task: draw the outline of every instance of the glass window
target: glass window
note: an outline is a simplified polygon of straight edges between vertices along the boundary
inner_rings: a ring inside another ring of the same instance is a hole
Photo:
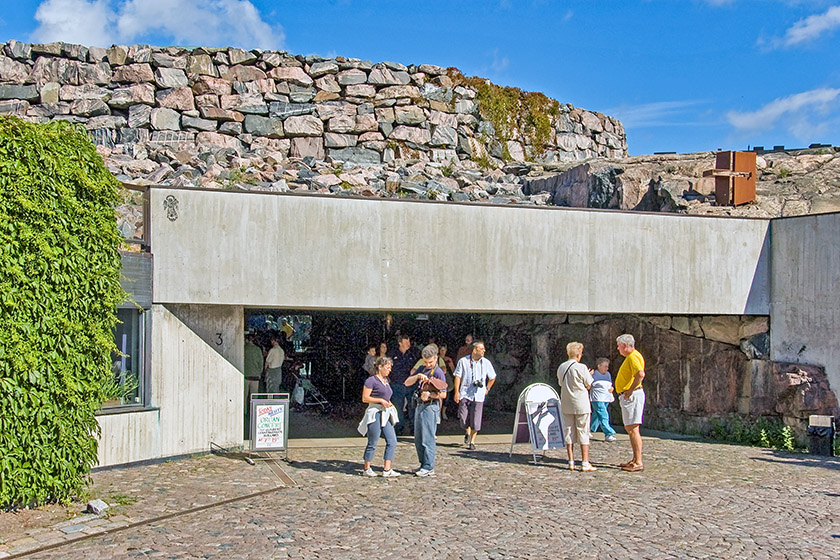
[[[112,354],[112,365],[113,381],[108,398],[103,404],[103,408],[135,405],[142,405],[144,392],[145,338],[145,315],[139,309],[117,309],[117,317],[119,322],[114,329],[114,336],[117,353]]]

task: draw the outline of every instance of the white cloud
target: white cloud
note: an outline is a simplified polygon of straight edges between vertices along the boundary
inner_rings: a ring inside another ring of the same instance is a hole
[[[504,56],[499,57],[499,49],[494,49],[492,53],[493,57],[493,60],[490,66],[492,71],[498,73],[503,71],[508,68],[509,64],[509,59]]]
[[[151,32],[158,32],[174,39],[177,44],[190,45],[236,46],[250,48],[278,48],[283,45],[284,37],[281,31],[273,29],[263,21],[254,5],[245,0],[210,0],[200,4],[187,0],[128,0],[120,11],[117,28],[120,37],[125,41],[132,42]]]
[[[46,0],[36,9],[35,18],[40,24],[31,37],[34,41],[46,43],[56,41],[89,45],[94,46],[106,46],[111,44],[114,38],[110,29],[112,25],[115,15],[110,8],[108,0]]]
[[[809,124],[814,115],[827,115],[838,104],[834,102],[840,95],[840,89],[822,88],[800,93],[777,99],[752,112],[743,112],[731,111],[727,113],[727,119],[736,129],[754,132],[772,129],[781,120],[783,125],[791,132],[800,138],[810,129],[815,128]]]
[[[618,118],[626,128],[634,128],[661,126],[671,126],[700,123],[687,123],[683,117],[689,108],[702,104],[702,101],[692,100],[684,101],[667,101],[636,105],[624,105],[603,110],[604,112]]]
[[[840,27],[840,6],[834,6],[829,8],[825,13],[813,15],[798,21],[786,31],[784,37],[773,42],[774,46],[779,46],[790,47],[811,41],[828,32]]]
[[[112,43],[128,43],[149,41],[145,37],[162,36],[178,45],[229,46],[248,48],[278,49],[283,47],[285,37],[281,28],[271,26],[263,20],[257,8],[248,0],[208,0],[200,4],[187,0],[129,0],[119,3],[106,0],[46,0],[37,8],[36,17],[40,24],[33,34],[33,40],[74,42],[90,45],[106,46]]]

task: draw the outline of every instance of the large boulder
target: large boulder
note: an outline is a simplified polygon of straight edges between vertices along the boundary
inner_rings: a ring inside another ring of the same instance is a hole
[[[824,368],[811,365],[753,360],[751,364],[750,393],[750,413],[756,415],[778,415],[805,420],[812,414],[840,417],[840,408],[836,397],[829,385]]]

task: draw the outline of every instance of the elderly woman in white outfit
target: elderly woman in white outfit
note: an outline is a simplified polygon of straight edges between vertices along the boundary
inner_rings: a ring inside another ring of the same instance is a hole
[[[574,453],[574,443],[579,443],[582,457],[581,471],[588,472],[597,470],[589,461],[590,425],[591,408],[588,390],[594,381],[590,371],[585,365],[580,363],[584,346],[578,342],[571,342],[566,346],[568,360],[559,366],[557,373],[558,380],[561,390],[561,412],[563,419],[564,438],[567,450],[570,470],[575,470]]]

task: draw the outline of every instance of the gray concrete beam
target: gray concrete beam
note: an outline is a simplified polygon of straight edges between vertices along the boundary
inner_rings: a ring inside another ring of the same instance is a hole
[[[453,204],[156,188],[151,193],[151,242],[154,255],[154,302],[286,308],[442,311],[685,314],[768,314],[769,221],[537,207],[505,207],[476,204]],[[177,211],[165,211],[166,198],[170,207],[177,201]]]

